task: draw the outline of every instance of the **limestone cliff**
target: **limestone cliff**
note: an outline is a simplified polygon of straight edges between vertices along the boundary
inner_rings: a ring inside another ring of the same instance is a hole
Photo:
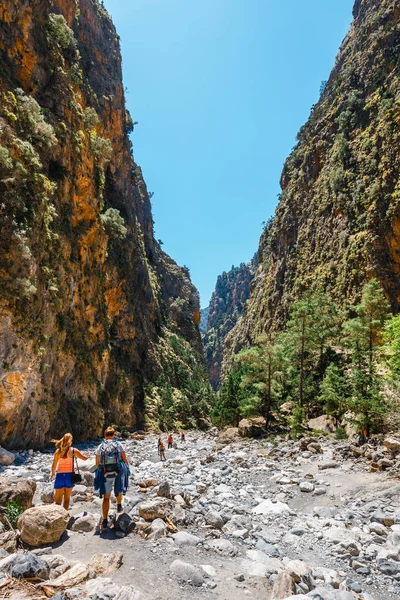
[[[394,311],[400,308],[400,6],[397,0],[357,0],[354,7],[354,21],[341,47],[334,67],[324,90],[308,121],[298,134],[298,142],[285,164],[281,180],[282,194],[269,235],[261,237],[260,252],[263,257],[258,268],[251,296],[242,319],[228,337],[225,358],[225,369],[231,364],[233,354],[270,328],[280,328],[285,321],[292,303],[306,290],[322,286],[342,305],[357,299],[362,283],[375,276],[381,283]]]
[[[105,422],[140,428],[144,425],[146,385],[177,362],[181,368],[170,383],[179,387],[183,376],[190,380],[193,365],[199,365],[197,376],[202,379],[199,300],[186,269],[177,266],[154,241],[150,201],[140,168],[133,162],[129,134],[133,123],[125,107],[118,36],[107,13],[97,0],[3,0],[0,5],[0,364],[0,442],[10,446],[39,446],[51,437],[71,430],[78,439],[98,435]],[[179,348],[184,348],[186,360],[179,355]]]
[[[218,389],[220,381],[220,375],[224,349],[225,340],[228,334],[236,324],[242,313],[250,294],[251,285],[257,265],[258,259],[256,255],[248,264],[243,263],[238,267],[233,267],[229,272],[225,272],[218,277],[215,289],[212,295],[208,309],[208,315],[205,332],[202,333],[206,362],[213,388]]]

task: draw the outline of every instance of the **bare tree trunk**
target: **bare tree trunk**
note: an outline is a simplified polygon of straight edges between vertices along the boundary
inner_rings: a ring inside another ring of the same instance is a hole
[[[301,350],[300,373],[299,396],[300,407],[303,407],[303,399],[304,377],[304,361],[305,339],[305,316],[303,316],[302,319],[301,343]]]

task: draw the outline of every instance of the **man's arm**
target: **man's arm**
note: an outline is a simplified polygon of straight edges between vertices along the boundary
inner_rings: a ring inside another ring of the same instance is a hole
[[[125,451],[122,451],[121,453],[121,457],[124,462],[129,466],[129,464]]]

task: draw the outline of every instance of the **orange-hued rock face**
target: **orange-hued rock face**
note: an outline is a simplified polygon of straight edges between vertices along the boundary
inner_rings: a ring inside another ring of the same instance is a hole
[[[140,168],[134,163],[126,130],[126,115],[118,38],[108,14],[97,0],[3,0],[0,4],[0,144],[8,153],[0,168],[0,196],[6,208],[0,208],[0,286],[0,444],[10,447],[38,447],[53,437],[72,431],[76,440],[100,435],[105,424],[116,423],[122,427],[144,427],[144,387],[162,372],[161,349],[168,348],[169,327],[195,352],[202,351],[196,316],[199,306],[198,296],[187,273],[163,253],[154,239],[150,202]],[[183,309],[176,310],[177,301],[183,301]]]

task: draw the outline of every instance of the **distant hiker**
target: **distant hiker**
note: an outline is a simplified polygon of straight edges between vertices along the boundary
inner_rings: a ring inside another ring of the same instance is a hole
[[[96,451],[96,471],[95,476],[94,489],[99,491],[100,499],[104,496],[102,507],[102,524],[101,528],[103,532],[107,531],[108,523],[108,516],[110,505],[110,498],[111,492],[113,489],[117,502],[117,513],[123,512],[122,505],[122,496],[125,495],[128,488],[130,471],[126,454],[121,443],[115,439],[115,431],[113,427],[108,427],[105,431],[104,435],[105,439],[98,447]]]
[[[158,452],[161,461],[166,460],[165,453],[165,446],[162,440],[161,435],[158,439]]]
[[[170,433],[167,439],[168,445],[168,449],[171,449],[173,446],[173,437],[171,433]]]
[[[185,434],[182,430],[181,433],[180,439],[181,443],[185,443],[186,439],[185,438]]]
[[[55,478],[54,486],[55,492],[55,501],[58,506],[62,504],[66,510],[69,510],[70,499],[72,490],[74,486],[74,461],[78,458],[82,460],[87,460],[88,456],[84,455],[78,450],[72,447],[73,438],[71,433],[67,433],[59,440],[51,440],[56,444],[56,449],[52,466],[51,475],[51,479]]]

